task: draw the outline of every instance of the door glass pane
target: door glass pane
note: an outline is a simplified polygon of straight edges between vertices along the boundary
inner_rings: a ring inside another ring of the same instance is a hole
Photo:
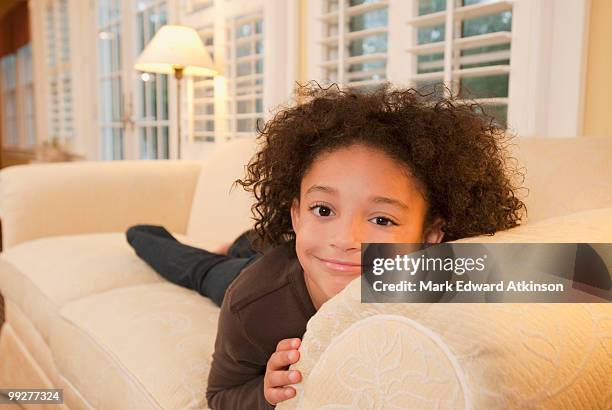
[[[149,154],[150,154],[150,159],[156,159],[158,155],[158,148],[157,127],[148,127],[150,146],[151,150]]]
[[[136,122],[139,138],[139,158],[158,159],[169,158],[169,151],[166,146],[165,136],[169,126],[168,75],[145,73],[138,73],[137,78],[138,115]],[[160,27],[167,23],[167,2],[147,0],[139,0],[136,15],[136,38],[137,48],[134,59],[141,53]],[[146,131],[142,132],[143,127]]]
[[[49,69],[48,82],[48,98],[51,105],[48,118],[48,129],[46,137],[52,139],[68,140],[73,137],[72,110],[71,75],[70,47],[69,34],[70,30],[69,19],[70,12],[67,0],[49,0],[43,11],[44,15],[43,19],[44,23],[46,61]]]
[[[164,158],[169,158],[169,131],[167,126],[162,126],[161,128],[160,126],[161,132],[161,144],[160,142],[161,150],[161,157]]]
[[[118,2],[110,0],[98,0],[96,9],[98,14],[97,22],[98,66],[100,139],[102,156],[104,160],[119,160],[125,158],[123,119],[123,102],[121,50],[122,45],[121,38],[121,28],[120,11],[118,7]]]
[[[143,127],[139,127],[138,131],[139,141],[139,159],[147,159],[147,143],[146,132],[146,128]]]
[[[161,75],[160,78],[161,89],[160,91],[161,109],[160,113],[163,120],[168,120],[168,75]]]
[[[112,135],[112,131],[110,128],[102,127],[101,129],[102,143],[103,155],[103,159],[110,160],[114,158],[114,153]]]

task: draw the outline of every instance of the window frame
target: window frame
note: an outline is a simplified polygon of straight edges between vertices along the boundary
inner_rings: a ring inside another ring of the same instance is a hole
[[[336,71],[335,76],[338,83],[350,85],[352,87],[362,87],[375,86],[383,83],[385,79],[371,79],[356,81],[350,79],[356,75],[349,73],[348,69],[351,65],[374,61],[385,61],[384,76],[386,78],[387,73],[389,25],[348,32],[339,29],[335,35],[323,34],[320,41],[322,47],[328,51],[336,48],[336,58],[324,60],[319,64],[320,72]],[[383,9],[387,9],[387,20],[389,20],[389,0],[383,0],[373,3],[366,3],[350,7],[345,1],[339,0],[337,6],[337,10],[328,11],[321,15],[322,28],[329,24],[337,24],[338,28],[342,27],[349,23],[351,17]],[[382,52],[353,56],[345,56],[345,39],[351,40],[370,37],[384,34],[387,38],[387,50]],[[319,74],[321,78],[327,79],[328,75]],[[376,73],[381,73],[379,68]],[[325,2],[321,2],[322,8]]]
[[[187,95],[191,97],[191,103],[188,107],[188,118],[190,119],[188,127],[188,134],[193,142],[215,142],[216,127],[215,88],[215,77],[192,77],[187,83]],[[204,25],[196,29],[206,49],[209,53],[214,64],[215,58],[215,38],[214,25]],[[196,128],[196,121],[213,121],[213,131],[205,130],[200,130]],[[208,113],[196,113],[196,104],[202,104],[204,107],[212,105],[213,109],[212,114]],[[212,90],[212,96],[205,95],[201,97],[196,97],[197,88]],[[212,38],[212,45],[206,45],[206,38]]]
[[[44,22],[43,31],[45,35],[45,54],[47,81],[47,98],[49,106],[47,126],[49,140],[57,139],[60,143],[65,143],[73,139],[75,134],[74,125],[74,83],[71,59],[72,50],[70,38],[71,37],[70,10],[69,0],[47,0],[43,8]],[[51,84],[55,84],[56,93],[53,93]],[[51,42],[49,30],[53,30]],[[49,114],[54,111],[57,114]],[[48,26],[51,21],[52,27]]]
[[[451,92],[456,95],[461,91],[462,83],[464,79],[488,77],[508,75],[508,95],[511,63],[512,27],[507,31],[501,31],[464,37],[462,32],[465,21],[481,17],[494,16],[504,12],[513,11],[513,1],[507,0],[501,0],[469,5],[462,5],[462,0],[446,0],[445,10],[422,15],[418,15],[418,1],[414,2],[414,8],[407,23],[416,31],[421,28],[435,27],[440,26],[444,27],[444,40],[417,45],[415,40],[407,51],[418,61],[418,56],[425,56],[437,53],[442,53],[442,70],[423,73],[418,73],[419,64],[415,63],[416,69],[411,76],[411,85],[415,86],[420,81],[435,81],[441,80],[449,88],[444,90],[444,95],[448,96]],[[506,108],[506,121],[509,102],[509,96],[493,97],[479,97],[475,96],[470,99],[481,104],[485,111],[492,106],[501,106]],[[473,56],[461,56],[462,51],[484,46],[503,45],[510,44],[510,49],[495,52],[479,53]],[[509,60],[507,64],[497,64],[466,68],[462,68],[462,64],[471,61],[476,62],[492,62],[491,54],[497,54],[497,60]]]
[[[185,4],[186,12],[187,13],[196,13],[196,12],[204,10],[214,6],[215,2],[215,0],[185,0],[186,6]]]
[[[538,136],[565,137],[578,136],[581,131],[583,106],[584,80],[586,59],[584,55],[586,49],[589,0],[562,0],[550,1],[512,0],[513,9],[508,94],[508,132],[524,137]],[[416,72],[416,60],[407,50],[414,41],[415,34],[407,22],[414,16],[418,0],[388,0],[389,14],[388,56],[403,56],[403,58],[392,57],[387,60],[387,80],[395,86],[414,86],[414,79],[410,73]],[[323,80],[321,73],[323,28],[320,16],[325,0],[309,0],[307,6],[308,42],[306,52],[307,75],[308,79]]]
[[[263,119],[263,99],[264,89],[266,85],[264,72],[265,64],[265,54],[253,53],[249,55],[238,57],[236,53],[238,47],[244,44],[251,45],[255,51],[257,43],[261,43],[263,48],[266,26],[263,15],[263,10],[228,17],[226,23],[226,58],[225,75],[227,79],[226,118],[227,127],[226,128],[225,139],[251,137],[256,129],[259,119]],[[254,32],[240,38],[236,36],[237,27],[248,24]],[[239,122],[245,120],[250,121],[253,126],[253,131],[239,131]],[[247,80],[251,85],[245,88],[249,91],[244,94],[238,94],[238,83]],[[238,65],[248,64],[252,71],[244,76],[238,74]],[[248,103],[253,107],[245,113],[239,113],[238,107],[241,102]],[[257,65],[260,61],[262,65],[261,73],[257,73]],[[262,105],[262,111],[258,112],[257,105],[259,99]],[[256,33],[256,27],[260,21],[261,33]],[[261,78],[261,85],[256,83]]]
[[[132,128],[126,137],[132,140],[132,144],[127,144],[128,158],[136,160],[151,160],[176,158],[176,153],[178,148],[175,123],[176,117],[176,79],[170,74],[143,73],[135,70],[133,64],[162,25],[158,26],[158,21],[155,21],[155,33],[150,32],[151,15],[158,19],[163,9],[165,16],[165,24],[176,24],[175,16],[172,12],[176,5],[173,0],[147,0],[137,3],[124,5],[124,17],[125,31],[129,31],[132,36],[132,44],[123,45],[126,85],[131,93],[129,111]],[[143,32],[139,33],[137,20],[140,13],[147,18],[143,25]],[[139,34],[144,35],[144,44],[143,49],[139,50]],[[163,93],[164,83],[166,88],[166,99],[165,104],[160,97]],[[151,79],[147,81],[142,81],[143,75]],[[142,85],[144,93],[144,100],[140,92]],[[165,105],[167,105],[167,115],[164,119]],[[151,95],[155,95],[155,99],[150,99]]]
[[[21,131],[19,125],[19,112],[18,91],[20,70],[18,70],[17,53],[4,55],[0,60],[0,99],[2,110],[2,116],[1,120],[3,141],[2,145],[6,147],[13,148],[19,147],[21,138]],[[12,99],[12,112],[9,119],[9,99]],[[6,82],[7,74],[13,78],[10,85]],[[15,129],[9,129],[9,123],[11,127]],[[9,135],[12,136],[9,140]]]
[[[188,156],[200,158],[208,153],[215,144],[222,144],[236,136],[228,130],[228,120],[229,82],[228,73],[226,69],[228,61],[228,49],[227,28],[229,19],[260,13],[263,17],[263,46],[265,51],[263,55],[263,117],[266,122],[279,105],[286,103],[295,88],[299,70],[299,16],[300,0],[214,0],[213,6],[191,13],[187,7],[182,7],[179,14],[180,24],[191,26],[196,30],[206,27],[212,27],[214,34],[214,62],[219,75],[214,78],[214,111],[215,141],[196,141],[193,137],[193,77],[187,77],[186,98],[182,98],[183,104],[181,111],[183,113],[182,126],[189,130],[185,151],[189,152]],[[249,133],[254,137],[256,133]]]
[[[64,147],[74,154],[81,155],[87,159],[98,159],[99,152],[98,139],[91,136],[97,134],[97,97],[96,56],[97,50],[95,41],[96,37],[95,12],[93,1],[67,0],[67,18],[69,29],[68,41],[69,45],[69,55],[67,63],[71,68],[72,106],[72,121],[73,137],[62,141]],[[50,141],[52,136],[48,131],[50,106],[49,101],[49,75],[50,71],[47,65],[47,47],[45,9],[52,0],[29,1],[33,71],[37,142]]]

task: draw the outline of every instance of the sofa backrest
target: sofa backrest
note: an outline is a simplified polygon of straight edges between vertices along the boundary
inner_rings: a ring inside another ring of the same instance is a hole
[[[206,249],[214,249],[222,244],[230,243],[244,231],[251,228],[253,224],[250,207],[254,201],[252,195],[244,190],[241,185],[232,186],[234,180],[245,177],[245,167],[256,151],[257,145],[254,139],[249,138],[231,140],[218,146],[203,163],[194,195],[191,212],[186,233],[190,243],[196,244]]]
[[[527,205],[529,223],[549,218],[591,209],[612,207],[612,138],[598,137],[578,137],[576,138],[521,138],[511,151],[526,169],[525,187],[530,188],[527,197],[524,192],[518,195]]]
[[[527,171],[523,186],[530,189],[519,192],[519,197],[525,201],[528,211],[527,221],[531,223],[541,220],[591,209],[612,207],[612,138],[580,137],[576,138],[521,138],[516,140],[516,145],[510,147],[511,153]],[[186,234],[193,243],[211,249],[223,244],[232,242],[239,234],[253,226],[250,208],[255,199],[239,185],[232,188],[233,180],[244,177],[245,167],[256,151],[257,145],[254,139],[247,138],[234,140],[219,145],[203,163],[194,197]]]

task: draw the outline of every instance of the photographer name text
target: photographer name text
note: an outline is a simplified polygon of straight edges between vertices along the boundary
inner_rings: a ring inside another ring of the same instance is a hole
[[[477,283],[470,281],[463,281],[459,280],[454,282],[447,281],[443,282],[425,281],[416,282],[402,281],[395,283],[387,283],[380,280],[372,282],[372,288],[378,292],[564,292],[564,284],[560,283],[539,283],[531,281],[502,281],[495,283]]]

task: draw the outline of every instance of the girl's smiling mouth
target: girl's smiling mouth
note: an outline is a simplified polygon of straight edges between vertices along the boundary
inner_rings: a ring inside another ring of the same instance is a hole
[[[357,263],[335,259],[327,258],[314,257],[324,266],[328,269],[338,272],[357,273],[361,273],[362,266],[361,263]]]

